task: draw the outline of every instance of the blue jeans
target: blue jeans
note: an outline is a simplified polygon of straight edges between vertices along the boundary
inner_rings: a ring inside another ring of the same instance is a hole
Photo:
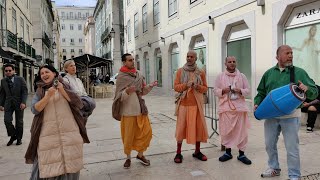
[[[300,123],[299,118],[289,118],[287,119],[271,119],[265,120],[264,126],[266,150],[269,158],[268,163],[269,167],[275,169],[280,169],[279,165],[278,156],[277,144],[281,130],[284,138],[285,147],[287,152],[287,160],[288,172],[289,178],[301,177],[300,168],[299,143],[298,130],[299,132]]]

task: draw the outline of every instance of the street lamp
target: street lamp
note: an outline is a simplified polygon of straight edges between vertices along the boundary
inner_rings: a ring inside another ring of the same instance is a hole
[[[115,32],[113,28],[112,28],[110,32],[110,37],[113,38],[115,37]]]

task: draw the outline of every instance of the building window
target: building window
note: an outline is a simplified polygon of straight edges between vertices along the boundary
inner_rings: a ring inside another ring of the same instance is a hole
[[[128,20],[127,27],[127,33],[128,37],[126,38],[128,38],[128,42],[132,41],[131,40],[131,22],[132,21]]]
[[[71,53],[74,53],[74,49],[71,49]]]
[[[79,54],[82,55],[83,53],[82,49],[79,49]]]
[[[127,0],[127,5],[131,4],[130,3],[130,0]]]
[[[63,49],[63,53],[66,53],[66,49]]]
[[[70,40],[70,45],[74,45],[74,39],[72,37]]]
[[[138,37],[138,14],[137,12],[134,16],[134,36],[137,37]]]
[[[82,43],[82,38],[79,38],[79,43]]]
[[[30,43],[30,31],[28,23],[26,26],[27,38],[27,42]]]
[[[82,25],[80,23],[78,26],[78,30],[82,30]]]
[[[78,12],[78,17],[80,20],[81,16],[81,12]]]
[[[198,1],[199,0],[190,0],[190,4],[192,4]]]
[[[70,12],[70,18],[73,18],[73,12]]]
[[[62,42],[65,42],[65,38],[62,38]]]
[[[12,25],[13,33],[16,34],[17,34],[17,24],[16,13],[15,9],[12,8]]]
[[[86,14],[86,17],[90,16],[89,15],[88,11]]]
[[[62,30],[65,30],[65,24],[62,24],[61,27]]]
[[[154,25],[156,25],[160,23],[160,13],[159,4],[159,0],[153,0],[153,19]]]
[[[66,56],[64,54],[63,59],[64,60],[66,60]]]
[[[24,21],[22,17],[20,17],[20,21],[21,25],[20,23],[21,29],[22,38],[24,39]]]
[[[70,30],[73,30],[74,29],[73,24],[70,24]]]
[[[61,17],[64,18],[65,18],[65,12],[61,12]]]
[[[143,28],[143,32],[146,32],[147,30],[147,4],[145,4],[142,8],[142,20]]]
[[[177,1],[179,0],[168,0],[169,9],[168,13],[169,11],[169,17],[177,13]]]

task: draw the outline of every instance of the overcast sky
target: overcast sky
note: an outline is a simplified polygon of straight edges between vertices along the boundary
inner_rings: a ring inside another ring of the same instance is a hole
[[[75,6],[86,6],[95,7],[96,3],[97,0],[53,0],[56,2],[56,6],[74,5]]]

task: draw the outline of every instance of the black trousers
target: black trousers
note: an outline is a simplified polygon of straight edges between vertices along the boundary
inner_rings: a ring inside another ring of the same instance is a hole
[[[17,139],[21,140],[23,135],[23,122],[24,110],[21,110],[20,107],[20,103],[19,105],[15,105],[15,107],[12,107],[8,109],[5,108],[4,117],[4,121],[7,131],[8,136],[16,136],[17,138]],[[15,111],[15,127],[12,122],[13,120],[13,114]]]
[[[314,105],[311,106],[314,106],[316,109],[316,111],[309,111],[307,107],[305,107],[301,109],[302,111],[303,112],[308,113],[307,126],[308,127],[314,128],[314,125],[317,118],[317,114],[320,113],[320,105],[318,104]]]

